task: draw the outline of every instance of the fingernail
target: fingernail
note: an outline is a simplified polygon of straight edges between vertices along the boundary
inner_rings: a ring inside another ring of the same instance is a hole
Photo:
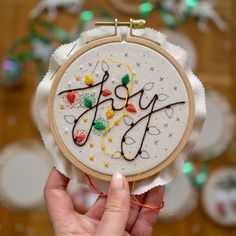
[[[118,172],[114,173],[112,178],[111,185],[111,189],[114,190],[119,190],[123,188],[124,184],[124,180],[122,175]]]

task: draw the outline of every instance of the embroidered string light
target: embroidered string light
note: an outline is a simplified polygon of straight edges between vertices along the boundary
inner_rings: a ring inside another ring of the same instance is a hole
[[[66,96],[68,101],[72,104],[72,102],[73,104],[76,98],[76,94],[73,92],[69,92]]]
[[[93,106],[93,102],[91,98],[87,97],[85,97],[84,100],[84,106],[88,108],[91,108]]]
[[[91,86],[93,85],[94,81],[91,75],[90,74],[86,74],[85,79],[85,81],[86,85]]]
[[[102,95],[106,97],[112,94],[112,92],[110,90],[106,89],[102,91]]]

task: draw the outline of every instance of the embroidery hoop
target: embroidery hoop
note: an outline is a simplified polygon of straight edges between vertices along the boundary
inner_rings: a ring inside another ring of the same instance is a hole
[[[209,176],[203,188],[201,196],[201,205],[207,217],[215,223],[228,228],[235,227],[235,223],[224,223],[211,212],[210,213],[209,208],[206,203],[207,195],[207,189],[211,180],[211,183],[213,178],[214,180],[214,175],[218,173],[220,171],[228,169],[236,169],[236,163],[233,157],[229,157],[226,161],[226,163],[224,159],[224,164],[221,158],[219,159],[215,159],[213,163],[212,164],[212,168],[210,171]]]
[[[46,209],[45,208],[43,193],[43,189],[47,178],[53,166],[49,155],[40,141],[32,139],[27,139],[22,141],[6,145],[0,152],[0,203],[2,204],[7,208],[15,212],[31,212],[38,211]],[[10,184],[10,190],[6,184],[12,183],[12,180],[6,182],[6,177],[3,176],[4,173],[10,175],[11,175],[11,179],[15,179],[17,173],[17,181],[21,181],[21,182],[30,176],[31,180],[29,183],[25,183],[14,187]],[[20,162],[14,162],[23,159],[24,163],[27,159],[31,160],[30,164],[28,160],[28,166],[23,166],[15,165]],[[35,170],[40,170],[40,173],[35,173]],[[14,192],[18,192],[18,194],[13,197]],[[12,177],[12,172],[14,169],[14,177]]]
[[[182,79],[185,86],[188,97],[189,105],[189,114],[188,123],[183,136],[180,142],[172,154],[168,158],[158,165],[151,169],[146,172],[134,175],[126,176],[128,181],[131,182],[142,180],[152,176],[158,173],[164,169],[172,163],[178,156],[184,148],[188,141],[194,124],[195,110],[194,96],[192,90],[191,85],[183,69],[176,60],[176,59],[163,49],[161,48],[159,44],[149,39],[137,36],[133,34],[133,29],[138,29],[143,28],[145,24],[145,20],[135,20],[131,19],[130,22],[119,22],[116,18],[114,22],[97,22],[96,25],[110,26],[114,26],[114,35],[109,36],[90,41],[82,48],[76,52],[60,67],[55,76],[51,89],[48,102],[48,109],[49,125],[54,138],[59,148],[64,155],[67,159],[71,163],[83,172],[93,177],[106,181],[110,181],[112,177],[111,175],[104,174],[97,171],[93,170],[79,162],[72,154],[67,148],[60,137],[56,125],[55,118],[53,113],[54,101],[56,94],[56,90],[61,78],[64,73],[76,59],[86,52],[92,49],[100,46],[106,44],[117,42],[121,42],[125,40],[128,43],[132,43],[150,48],[165,57],[177,71]],[[117,31],[119,26],[128,26],[130,29],[130,36],[118,36]]]

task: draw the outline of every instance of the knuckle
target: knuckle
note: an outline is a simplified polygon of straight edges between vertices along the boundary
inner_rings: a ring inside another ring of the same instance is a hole
[[[121,204],[113,202],[109,203],[106,205],[106,211],[109,212],[122,212],[123,211],[122,208]]]

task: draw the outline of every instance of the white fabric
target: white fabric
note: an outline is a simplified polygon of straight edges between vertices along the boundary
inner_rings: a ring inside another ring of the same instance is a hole
[[[164,199],[165,205],[161,212],[160,213],[160,220],[163,221],[175,221],[183,219],[185,217],[190,214],[197,205],[198,201],[198,194],[191,181],[186,175],[182,174],[176,179],[173,182],[166,186],[165,190]]]
[[[204,160],[211,158],[215,158],[223,153],[228,147],[233,140],[234,135],[235,119],[232,109],[229,103],[225,97],[218,92],[214,90],[209,90],[206,96],[206,100],[207,114],[205,123],[201,132],[200,137],[195,147],[192,151],[191,154],[199,159]]]
[[[45,77],[38,87],[36,96],[37,118],[38,125],[44,142],[54,161],[55,167],[62,173],[72,179],[76,179],[80,182],[86,182],[84,174],[71,164],[62,154],[56,144],[49,127],[48,116],[48,99],[53,80],[51,80],[57,70],[68,58],[68,54],[72,54],[84,46],[88,42],[100,38],[112,35],[114,32],[114,27],[101,27],[82,33],[80,38],[76,41],[58,48],[51,58],[49,70]],[[205,118],[206,109],[205,108],[205,98],[204,89],[201,83],[193,73],[191,72],[187,53],[181,48],[167,42],[165,35],[152,29],[146,28],[147,29],[133,31],[134,35],[141,36],[156,42],[160,43],[161,47],[173,56],[184,69],[190,81],[195,99],[195,123],[189,141],[179,157],[169,166],[157,175],[152,177],[135,183],[134,194],[141,194],[159,185],[164,185],[170,182],[174,179],[181,173],[185,158],[196,142]],[[101,191],[106,192],[110,183],[93,178],[91,178],[96,187]],[[118,27],[118,35],[127,35],[130,30],[126,27]]]
[[[166,29],[167,28],[159,30],[167,36],[167,40],[176,45],[178,45],[182,47],[187,52],[189,56],[189,60],[190,66],[191,67],[193,71],[195,71],[198,63],[198,53],[196,47],[191,39],[186,35],[185,34],[175,30]]]

